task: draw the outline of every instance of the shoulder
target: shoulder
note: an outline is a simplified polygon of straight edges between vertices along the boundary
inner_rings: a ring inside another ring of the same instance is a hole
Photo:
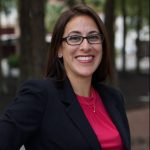
[[[18,90],[14,99],[13,100],[5,109],[2,116],[2,120],[6,125],[8,124],[9,129],[13,129],[16,133],[16,135],[20,136],[20,133],[23,133],[27,135],[26,137],[30,135],[40,127],[38,126],[40,126],[45,113],[48,101],[48,96],[50,97],[48,94],[48,91],[50,91],[49,93],[52,93],[51,90],[50,90],[53,84],[52,80],[50,79],[44,79],[42,80],[27,80],[21,84],[21,85]],[[17,126],[16,127],[14,130],[13,125]],[[7,129],[7,125],[6,128],[4,129]]]
[[[101,84],[97,84],[96,87],[100,93],[100,94],[104,95],[108,95],[106,96],[114,99],[112,100],[118,102],[116,103],[121,103],[123,106],[125,102],[124,96],[121,90],[117,87],[115,87],[110,85],[99,83]]]
[[[31,91],[35,93],[44,92],[44,91],[46,92],[50,87],[51,91],[53,88],[51,87],[55,87],[55,84],[54,79],[48,78],[50,79],[43,79],[39,80],[33,79],[27,80],[22,83],[19,88],[19,92],[24,91]]]
[[[102,83],[98,83],[97,85],[96,83],[96,88],[101,89],[101,90],[109,92],[111,94],[121,94],[122,93],[120,89],[117,87],[110,85]]]
[[[39,80],[33,79],[29,79],[31,80],[27,80],[22,83],[18,89],[17,93],[16,91],[15,101],[27,102],[35,104],[36,103],[41,105],[41,103],[45,105],[46,104],[49,97],[53,97],[54,93],[57,91],[56,88],[55,83],[53,79],[43,79]]]
[[[53,93],[53,88],[51,87],[55,85],[53,85],[53,80],[51,79],[45,79],[39,80],[31,79],[23,82],[18,89],[18,90],[13,100],[8,106],[5,110],[7,110],[4,112],[6,112],[11,116],[21,118],[21,115],[28,114],[34,114],[34,118],[35,117],[37,113],[39,117],[44,111],[48,101],[48,98],[51,97],[51,93]],[[17,113],[18,112],[20,113]]]
[[[105,84],[99,84],[99,86],[100,86],[105,90],[109,91],[110,94],[119,95],[123,95],[120,89],[117,87]]]

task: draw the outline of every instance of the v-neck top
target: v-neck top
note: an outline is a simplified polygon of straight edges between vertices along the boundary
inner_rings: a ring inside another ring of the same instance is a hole
[[[76,95],[80,105],[83,111],[91,126],[96,135],[99,142],[103,150],[123,150],[123,143],[119,133],[117,129],[111,119],[104,105],[100,96],[97,91],[93,88],[92,88],[90,97],[87,97]]]

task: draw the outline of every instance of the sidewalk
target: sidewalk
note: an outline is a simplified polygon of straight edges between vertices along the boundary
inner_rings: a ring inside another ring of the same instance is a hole
[[[132,149],[133,150],[149,150],[150,147],[149,142],[150,142],[149,139],[150,138],[149,131],[150,133],[149,128],[149,106],[147,106],[143,108],[134,109],[127,111],[128,121],[129,119],[129,124],[131,132]]]

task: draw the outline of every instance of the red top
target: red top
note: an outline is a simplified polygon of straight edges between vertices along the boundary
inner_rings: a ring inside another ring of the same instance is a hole
[[[102,102],[101,98],[97,92],[96,90],[92,89],[92,92],[90,97],[86,97],[77,95],[77,98],[82,108],[84,113],[88,120],[96,135],[103,150],[123,150],[123,144],[119,133],[117,129],[113,123]]]

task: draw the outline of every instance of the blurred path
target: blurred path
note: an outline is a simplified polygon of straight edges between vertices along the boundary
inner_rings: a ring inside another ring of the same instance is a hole
[[[149,74],[138,74],[130,72],[131,73],[125,73],[121,72],[123,73],[118,73],[118,85],[124,96],[126,101],[126,105],[127,109],[136,109],[144,107],[148,105],[149,103]]]
[[[149,126],[150,128],[149,119],[149,106],[145,107],[137,109],[128,110],[127,113],[128,118],[129,122],[129,124],[131,132],[132,146],[132,150],[149,150],[150,147],[149,142],[150,142],[149,139],[150,135],[149,134],[149,129],[150,131]]]

